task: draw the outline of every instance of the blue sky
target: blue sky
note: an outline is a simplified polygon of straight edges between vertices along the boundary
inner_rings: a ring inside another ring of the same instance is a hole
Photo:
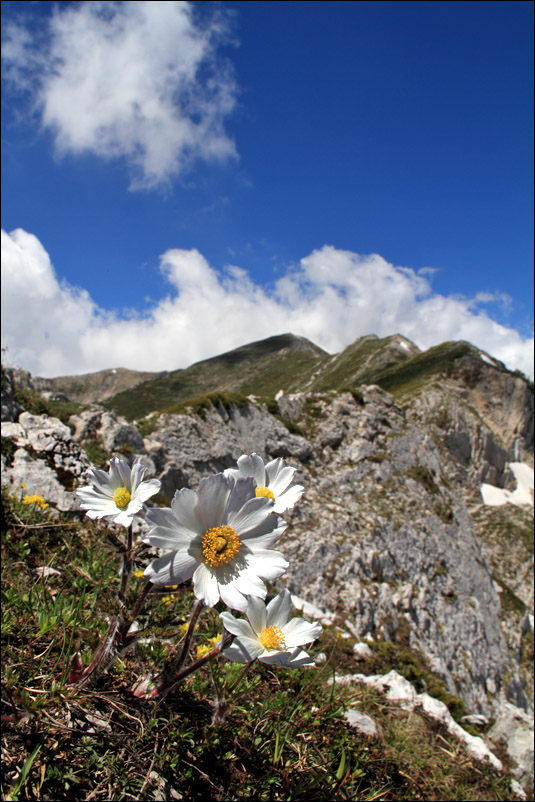
[[[360,335],[403,333],[423,349],[447,339],[468,339],[511,366],[533,375],[533,4],[526,2],[205,2],[39,3],[3,2],[2,207],[2,346],[7,348],[7,361],[46,376],[72,374],[118,366],[147,370],[175,369],[272,334],[293,331],[336,353]]]

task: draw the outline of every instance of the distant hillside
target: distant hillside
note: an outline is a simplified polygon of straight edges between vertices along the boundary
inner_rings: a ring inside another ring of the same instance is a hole
[[[85,404],[90,403],[100,403],[106,399],[130,388],[142,382],[164,376],[166,372],[142,372],[120,368],[103,370],[93,373],[53,378],[33,377],[25,370],[15,370],[15,378],[18,384],[29,389],[36,390],[42,394],[63,395],[72,401]]]

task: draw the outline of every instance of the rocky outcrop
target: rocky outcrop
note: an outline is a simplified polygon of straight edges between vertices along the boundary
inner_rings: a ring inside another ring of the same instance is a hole
[[[490,430],[497,441],[501,441],[506,449],[512,452],[512,460],[522,460],[522,453],[533,448],[534,436],[534,403],[533,388],[529,386],[524,377],[505,370],[503,364],[470,345],[469,353],[455,361],[454,365],[446,373],[447,379],[457,387],[464,397],[468,406],[472,407]]]
[[[72,430],[72,437],[75,442],[82,444],[89,440],[100,440],[105,451],[113,453],[121,448],[132,454],[144,452],[143,440],[137,428],[115,414],[93,404],[91,409],[70,417],[69,424]]]
[[[11,444],[9,459],[3,455],[2,463],[2,482],[10,485],[17,494],[24,488],[24,494],[41,496],[47,501],[51,501],[61,510],[68,510],[76,507],[75,489],[83,479],[90,464],[85,452],[72,440],[70,428],[57,419],[44,415],[32,415],[27,412],[22,412],[17,422],[2,422],[2,440]]]
[[[188,415],[162,415],[156,432],[145,438],[144,443],[147,456],[151,458],[155,467],[156,474],[162,483],[162,492],[171,499],[178,487],[195,487],[204,475],[234,467],[239,455],[255,451],[275,457],[291,458],[305,464],[312,454],[312,448],[305,438],[291,434],[283,424],[267,412],[266,408],[250,404],[239,407],[235,404],[212,406],[204,413],[204,417]]]

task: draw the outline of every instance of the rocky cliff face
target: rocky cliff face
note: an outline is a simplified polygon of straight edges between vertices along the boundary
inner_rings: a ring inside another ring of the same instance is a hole
[[[265,458],[283,457],[299,469],[295,478],[307,488],[304,498],[288,517],[289,527],[279,546],[291,563],[283,585],[315,606],[335,614],[338,623],[358,638],[392,642],[423,654],[432,670],[471,710],[499,720],[514,706],[530,714],[533,701],[533,583],[532,506],[485,507],[479,493],[481,482],[514,488],[510,462],[532,462],[533,432],[533,399],[524,380],[469,352],[441,377],[410,396],[395,397],[374,384],[350,392],[280,393],[269,404],[253,397],[239,403],[221,400],[175,414],[160,414],[134,425],[97,406],[70,418],[68,427],[46,416],[33,416],[10,403],[8,382],[3,406],[10,421],[3,424],[2,435],[13,445],[3,457],[3,480],[17,486],[24,480],[30,493],[39,493],[66,509],[74,504],[73,490],[89,465],[83,446],[98,441],[104,451],[138,454],[162,483],[162,493],[170,499],[178,487],[194,487],[208,473],[232,467],[239,455],[255,451]]]

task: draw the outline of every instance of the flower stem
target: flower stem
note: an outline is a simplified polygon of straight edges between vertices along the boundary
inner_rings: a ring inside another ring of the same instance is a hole
[[[210,676],[215,692],[214,705],[214,711],[211,724],[213,725],[220,723],[224,723],[226,715],[227,703],[222,689],[216,676],[215,666],[210,662],[208,665]]]
[[[177,670],[171,674],[169,673],[162,683],[155,690],[154,694],[160,702],[166,697],[176,684],[214,658],[220,654],[222,650],[228,646],[232,637],[228,632],[224,632],[221,642],[208,653],[195,661],[186,668],[181,670]],[[184,659],[179,665],[183,665]]]
[[[128,528],[126,549],[123,555],[121,578],[121,585],[119,591],[119,598],[124,604],[128,582],[132,569],[132,550],[133,542],[132,523]]]

